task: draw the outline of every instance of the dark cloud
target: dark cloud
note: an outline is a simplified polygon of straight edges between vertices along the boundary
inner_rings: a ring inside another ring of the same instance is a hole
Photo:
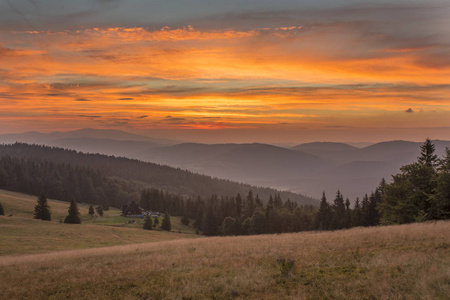
[[[78,98],[74,100],[76,101],[85,102],[90,101],[91,101],[91,100],[84,98]]]
[[[144,115],[136,117],[139,119],[143,119],[148,117],[148,115]]]
[[[405,110],[406,113],[412,113],[415,111],[411,108],[407,108],[409,109]]]
[[[189,121],[185,118],[175,117],[173,117],[169,115],[161,121],[164,123],[169,124],[191,124],[193,123]]]
[[[116,100],[124,101],[128,101],[133,100],[135,99],[130,97],[127,97],[123,98],[119,98]]]
[[[100,118],[102,117],[99,115],[87,115],[82,114],[78,115],[78,117],[93,118],[91,119]]]

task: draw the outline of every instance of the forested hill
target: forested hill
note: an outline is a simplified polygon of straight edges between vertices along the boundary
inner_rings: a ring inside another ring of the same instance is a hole
[[[123,195],[140,195],[140,189],[151,187],[160,189],[177,195],[189,197],[201,197],[207,199],[212,195],[234,197],[238,193],[245,195],[251,190],[260,197],[263,201],[267,201],[271,195],[280,194],[284,200],[290,199],[301,205],[318,205],[318,200],[290,192],[281,192],[273,189],[257,187],[193,173],[188,171],[132,159],[96,154],[88,154],[60,148],[20,143],[6,145],[0,145],[0,158],[3,158],[3,163],[11,162],[17,164],[16,170],[5,170],[5,165],[0,166],[0,186],[2,176],[11,176],[4,172],[30,172],[29,168],[49,168],[45,173],[35,170],[39,176],[48,177],[52,173],[51,169],[57,167],[62,170],[55,173],[59,181],[67,180],[67,176],[75,171],[96,174],[97,182],[101,179],[108,182],[107,186],[115,189],[117,193],[122,193],[121,188],[128,191]],[[54,179],[42,178],[42,185],[49,184]],[[106,186],[101,188],[106,194],[112,191],[105,191]],[[81,202],[89,202],[88,198]],[[16,176],[20,174],[12,174]]]

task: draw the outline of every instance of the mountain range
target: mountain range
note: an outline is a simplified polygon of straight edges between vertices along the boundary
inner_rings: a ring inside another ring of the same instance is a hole
[[[398,173],[401,166],[416,161],[420,153],[420,142],[400,141],[387,141],[360,148],[345,143],[317,142],[300,144],[290,148],[258,143],[244,144],[215,144],[181,143],[176,141],[157,139],[144,136],[131,134],[116,130],[84,129],[65,133],[59,132],[46,134],[34,132],[17,135],[0,135],[0,143],[11,143],[17,141],[55,146],[86,152],[97,153],[128,157],[183,169],[215,177],[283,190],[287,190],[317,198],[325,191],[329,199],[333,199],[337,189],[352,201],[374,190],[383,177],[389,182],[392,174]],[[438,156],[442,156],[446,147],[450,147],[450,141],[433,140]]]

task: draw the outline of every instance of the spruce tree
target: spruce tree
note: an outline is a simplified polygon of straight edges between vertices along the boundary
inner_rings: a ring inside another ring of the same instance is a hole
[[[4,210],[2,205],[0,201],[0,215],[4,215]]]
[[[47,201],[47,199],[44,193],[42,192],[41,196],[37,199],[37,204],[34,209],[34,217],[35,219],[39,219],[49,221],[51,220],[51,211]]]
[[[362,211],[359,198],[357,196],[355,203],[354,208],[352,212],[352,227],[357,227],[362,225]]]
[[[434,151],[434,146],[428,138],[421,147],[421,154],[418,158],[418,162],[400,167],[401,173],[393,176],[393,181],[382,188],[381,200],[377,205],[380,216],[380,223],[385,224],[399,224],[430,220],[435,219],[439,219],[439,209],[437,209],[436,192],[438,188],[438,180],[439,174],[436,168],[438,161]]]
[[[96,212],[97,210],[98,215],[103,216],[104,213],[102,205],[100,205],[96,207]]]
[[[153,225],[152,218],[150,215],[146,215],[148,216],[145,216],[144,220],[143,229],[148,230],[152,230]]]
[[[421,144],[421,153],[419,157],[418,158],[418,162],[423,165],[426,165],[431,167],[435,167],[437,163],[437,155],[433,152],[435,152],[435,147],[434,145],[428,137],[422,146]]]
[[[344,227],[345,215],[345,206],[344,199],[342,195],[338,189],[332,208],[332,216],[330,225],[330,229],[334,230],[335,229],[341,229]]]
[[[323,196],[322,196],[319,209],[316,215],[316,223],[315,225],[316,229],[321,230],[328,230],[329,228],[331,216],[330,208],[326,197],[325,192],[323,192]]]
[[[220,222],[218,225],[218,219],[216,215],[212,205],[210,203],[207,208],[204,212],[202,222],[202,226],[203,234],[207,236],[214,236],[218,234],[218,228],[220,224]]]
[[[68,217],[67,215],[63,223],[80,224],[81,222],[77,204],[74,199],[72,199],[68,211]]]
[[[164,230],[169,231],[171,230],[171,224],[170,217],[166,212],[165,214],[161,224],[161,228]]]
[[[242,212],[242,199],[239,193],[238,193],[236,197],[235,202],[237,217],[240,217]]]
[[[92,203],[89,207],[89,215],[92,217],[95,213]]]

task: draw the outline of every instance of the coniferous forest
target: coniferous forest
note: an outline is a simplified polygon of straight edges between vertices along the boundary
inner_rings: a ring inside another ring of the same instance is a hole
[[[280,192],[273,189],[253,186],[194,173],[189,171],[127,158],[95,154],[88,154],[61,148],[17,143],[10,145],[0,145],[0,188],[32,194],[38,196],[44,188],[47,196],[69,202],[72,196],[78,202],[101,204],[105,207],[111,206],[120,207],[131,199],[138,201],[142,188],[156,188],[184,198],[197,197],[207,198],[211,195],[233,196],[239,193],[243,194],[251,190],[267,199],[271,194],[280,193],[284,200],[288,198],[301,204],[316,204],[317,200],[302,195],[284,191]]]
[[[243,235],[292,232],[312,230],[336,230],[360,226],[372,226],[388,224],[398,224],[450,218],[450,150],[446,149],[445,157],[439,158],[434,154],[434,145],[427,139],[422,146],[417,162],[402,167],[399,174],[393,175],[391,182],[386,182],[383,178],[373,192],[355,200],[354,204],[339,191],[328,199],[324,192],[320,202],[291,200],[289,194],[237,184],[166,167],[154,165],[157,171],[166,168],[170,174],[145,172],[139,173],[142,168],[151,165],[137,161],[100,155],[88,155],[62,149],[22,144],[1,146],[0,169],[0,188],[37,195],[44,191],[48,197],[62,200],[73,199],[77,202],[99,204],[106,208],[110,206],[120,207],[130,199],[137,201],[142,208],[151,211],[163,212],[170,215],[183,217],[183,222],[194,226],[198,232],[208,236],[221,235]],[[177,193],[178,189],[167,189],[178,184],[180,189],[188,190],[193,187],[183,179],[190,180],[189,174],[199,181],[193,185],[205,185],[196,196]],[[150,185],[143,179],[160,175],[160,181],[156,180]],[[171,176],[175,176],[175,184],[161,183]],[[117,177],[120,169],[124,173]],[[209,182],[217,185],[208,186]],[[246,192],[242,192],[243,188],[247,188]]]

